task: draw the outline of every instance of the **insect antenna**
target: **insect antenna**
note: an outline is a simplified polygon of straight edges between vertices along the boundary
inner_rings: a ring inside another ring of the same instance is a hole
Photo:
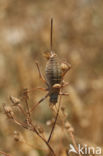
[[[53,46],[53,18],[51,18],[51,24],[50,37],[50,52],[52,56],[52,52],[53,48],[52,50]]]

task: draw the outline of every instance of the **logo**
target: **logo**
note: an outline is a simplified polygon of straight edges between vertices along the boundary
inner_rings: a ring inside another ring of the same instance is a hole
[[[79,144],[78,144],[77,148],[78,146],[78,152],[72,144],[71,145],[70,143],[69,148],[68,154],[72,152],[78,154],[92,154],[90,153],[97,155],[101,154],[99,155],[101,155],[102,152],[100,147],[96,146],[98,147],[91,147],[93,146],[89,147],[85,144],[86,145],[82,146]]]

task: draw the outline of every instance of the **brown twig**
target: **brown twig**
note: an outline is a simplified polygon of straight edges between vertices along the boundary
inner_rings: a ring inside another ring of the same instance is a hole
[[[72,131],[70,130],[69,129],[69,134],[72,140],[74,146],[76,150],[77,152],[78,150],[78,148],[76,143],[75,138]]]
[[[67,121],[65,125],[62,127],[65,127],[67,131],[68,131],[74,146],[77,152],[78,152],[78,148],[76,142],[74,134],[73,135],[74,130],[69,122]],[[60,119],[62,122],[63,123],[64,123],[60,116],[59,115],[59,111],[58,113],[59,110],[57,110],[58,114],[58,115]],[[58,106],[58,109],[61,109],[60,108],[60,106]],[[52,132],[54,127],[53,127],[51,132],[53,133],[54,132]],[[62,114],[64,117],[63,111]],[[50,133],[50,135],[53,135],[51,133]],[[51,136],[49,136],[49,137],[50,139]],[[81,156],[81,154],[78,155]],[[59,102],[60,102],[60,101],[59,100]],[[56,120],[57,120],[57,119],[56,118]],[[54,126],[54,125],[53,124],[53,126]],[[50,140],[49,139],[49,141],[50,141]]]
[[[2,154],[6,156],[11,156],[11,155],[6,153],[2,151],[0,151],[0,154]]]
[[[17,105],[19,109],[24,115],[26,117],[27,114],[26,113],[20,104]]]
[[[14,116],[14,114],[11,119],[18,125],[24,128],[34,132],[43,140],[48,147],[51,152],[53,155],[54,156],[56,156],[52,148],[48,142],[47,142],[45,138],[43,138],[43,135],[42,137],[36,129],[32,122],[31,117],[30,120],[28,120],[27,124],[25,124],[17,120]]]
[[[27,117],[30,118],[30,113],[28,101],[29,97],[28,96],[28,89],[24,89],[23,95],[24,93],[24,98],[26,106],[27,112]]]
[[[78,152],[78,148],[76,142],[74,135],[72,131],[69,131],[69,135],[70,135],[74,146],[77,152]],[[78,155],[81,156],[81,154]]]
[[[44,140],[46,139],[42,137],[36,129],[32,123],[31,124],[33,128],[33,132],[34,130],[38,136],[43,140],[50,150],[52,152],[53,156],[56,156],[52,148],[48,142],[49,141]]]
[[[75,148],[75,149],[79,155],[80,156],[82,155],[80,154],[79,153],[78,149],[75,138],[73,132],[74,134],[74,130],[70,123],[67,121],[65,124],[65,128],[66,130],[69,134],[71,138],[73,144]]]
[[[49,143],[53,133],[56,123],[59,113],[61,102],[61,94],[60,96],[59,103],[57,112],[54,123],[52,128],[48,139],[48,143]]]

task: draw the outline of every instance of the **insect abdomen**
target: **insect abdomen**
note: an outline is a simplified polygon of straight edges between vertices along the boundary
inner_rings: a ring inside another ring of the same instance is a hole
[[[50,98],[50,102],[54,104],[58,103],[57,102],[59,91],[59,89],[57,88],[53,88],[53,85],[56,84],[60,84],[61,82],[61,70],[59,62],[55,54],[54,54],[52,58],[51,56],[46,66],[46,79],[48,84],[49,90],[50,96],[49,94]]]
[[[57,83],[60,83],[61,81],[61,69],[58,61],[56,56],[52,57],[51,57],[48,62],[46,68],[46,78],[49,86],[51,86]]]
[[[58,95],[60,93],[56,92],[53,92],[55,93],[51,93],[50,96],[50,102],[54,104],[57,103]]]

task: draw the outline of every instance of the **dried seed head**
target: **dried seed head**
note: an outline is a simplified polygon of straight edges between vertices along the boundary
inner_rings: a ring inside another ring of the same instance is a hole
[[[70,123],[68,122],[69,121],[65,122],[65,128],[66,128],[68,132],[74,132],[74,130]]]
[[[10,100],[13,104],[15,106],[19,104],[20,104],[20,99],[16,98],[12,96],[10,96]]]
[[[47,126],[50,126],[54,124],[55,119],[53,118],[52,120],[48,120],[46,123]]]
[[[4,110],[6,115],[7,115],[8,118],[13,119],[14,113],[12,110],[13,109],[9,106],[4,106]]]
[[[29,94],[28,88],[24,88],[23,91],[23,95],[24,99],[29,99],[29,95],[28,92]]]
[[[65,123],[65,128],[68,129],[72,126],[71,125],[68,121],[66,122]]]
[[[68,130],[68,132],[74,132],[73,126],[72,128],[71,126]]]
[[[39,133],[44,133],[44,131],[43,127],[40,127],[39,125],[38,129]]]
[[[65,107],[63,105],[61,108],[62,113],[63,112],[65,111]]]
[[[16,142],[20,141],[20,136],[19,132],[15,131],[14,132],[14,139]]]
[[[50,126],[52,122],[50,121],[52,120],[48,120],[46,123],[47,126]]]

